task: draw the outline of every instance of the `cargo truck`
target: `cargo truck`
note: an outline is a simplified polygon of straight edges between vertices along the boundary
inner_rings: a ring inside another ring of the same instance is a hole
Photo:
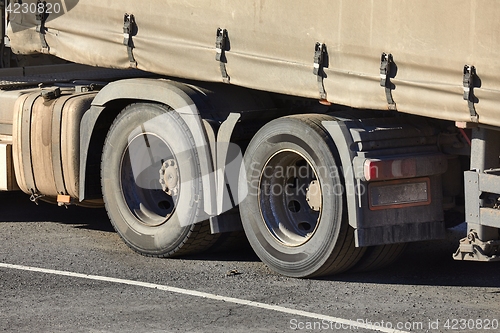
[[[498,261],[500,257],[500,79],[499,2],[491,0],[354,1],[267,1],[263,0],[197,1],[20,0],[3,2],[0,105],[1,188],[5,191],[23,190],[35,202],[42,200],[61,205],[105,206],[114,229],[133,250],[146,256],[175,257],[205,250],[242,230],[257,256],[274,271],[292,277],[311,277],[374,269],[394,262],[409,242],[444,238],[446,228],[466,221],[468,235],[457,246],[453,259],[468,261]]]

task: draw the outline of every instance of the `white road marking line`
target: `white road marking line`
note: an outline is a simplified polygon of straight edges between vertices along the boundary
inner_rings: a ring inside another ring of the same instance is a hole
[[[242,305],[269,310],[302,317],[310,318],[323,321],[336,323],[357,329],[365,329],[388,333],[409,333],[409,332],[383,327],[366,324],[355,321],[304,311],[258,302],[251,301],[191,290],[150,283],[109,277],[83,274],[78,273],[18,265],[0,263],[0,268],[11,269],[41,273],[76,278],[135,286],[160,290],[173,293],[203,298],[213,300]]]

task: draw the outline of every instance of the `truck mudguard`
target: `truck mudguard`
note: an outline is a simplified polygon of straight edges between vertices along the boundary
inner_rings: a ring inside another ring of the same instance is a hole
[[[132,100],[136,103],[141,101],[156,102],[166,105],[179,113],[189,128],[196,143],[200,161],[200,165],[203,178],[204,209],[207,214],[214,215],[216,211],[216,203],[215,196],[212,190],[216,188],[213,165],[213,159],[206,132],[198,108],[204,108],[204,102],[199,93],[185,85],[166,80],[137,79],[126,80],[113,82],[100,91],[92,103],[91,109],[85,114],[81,124],[81,134],[80,191],[80,200],[85,199],[85,180],[89,148],[92,137],[96,132],[95,126],[102,113],[107,111],[106,107],[109,102],[120,100]]]

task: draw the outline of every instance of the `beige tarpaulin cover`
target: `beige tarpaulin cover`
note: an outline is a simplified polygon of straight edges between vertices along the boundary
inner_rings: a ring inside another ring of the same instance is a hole
[[[137,30],[133,37],[133,55],[140,69],[171,76],[209,81],[223,81],[219,64],[216,60],[216,32],[219,27],[227,29],[229,41],[226,68],[232,84],[251,88],[320,99],[320,91],[317,76],[313,74],[315,43],[326,44],[328,59],[325,70],[324,87],[330,102],[361,108],[388,109],[385,89],[380,84],[381,53],[393,54],[398,73],[390,80],[395,88],[392,95],[399,111],[455,121],[471,121],[469,105],[463,98],[463,69],[466,64],[475,66],[481,87],[474,89],[475,107],[481,123],[500,126],[500,113],[497,109],[500,99],[500,1],[490,0],[278,0],[142,0],[81,0],[65,14],[47,19],[45,38],[51,54],[78,63],[116,68],[128,68],[130,63],[123,32],[125,13],[134,14]],[[11,15],[9,34],[12,50],[21,53],[43,52],[41,39],[36,30],[35,14]]]

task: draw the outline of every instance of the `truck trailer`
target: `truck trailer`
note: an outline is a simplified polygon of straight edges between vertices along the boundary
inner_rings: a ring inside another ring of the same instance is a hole
[[[330,275],[350,270],[367,271],[394,263],[409,242],[443,239],[446,229],[467,222],[467,234],[452,257],[457,261],[500,261],[500,79],[499,3],[493,0],[353,1],[177,0],[140,2],[129,0],[15,0],[2,2],[2,41],[0,79],[0,188],[4,191],[22,190],[35,202],[41,200],[64,206],[105,207],[114,229],[131,249],[145,256],[176,257],[206,250],[222,240],[243,233],[257,255],[271,269],[283,275],[302,278]]]

